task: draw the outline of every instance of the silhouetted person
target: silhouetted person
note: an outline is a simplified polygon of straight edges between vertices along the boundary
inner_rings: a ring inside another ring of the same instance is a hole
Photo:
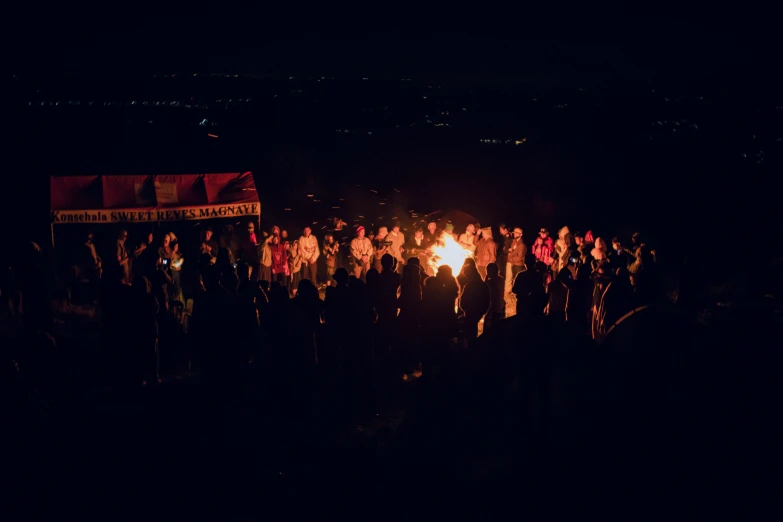
[[[323,303],[320,299],[317,289],[312,281],[308,279],[302,279],[299,284],[296,295],[289,303],[288,332],[289,345],[288,349],[290,353],[288,370],[290,374],[290,396],[293,402],[291,406],[291,415],[301,414],[303,408],[308,406],[312,397],[312,387],[316,366],[319,362],[318,345],[323,307]]]
[[[333,285],[326,289],[325,300],[324,302],[326,323],[334,330],[341,333],[348,329],[351,321],[350,308],[351,304],[348,285],[349,275],[346,269],[342,268],[337,268],[333,276]]]
[[[348,284],[349,274],[345,268],[337,268],[333,275],[333,283],[326,288],[324,304],[324,315],[327,331],[327,350],[320,350],[319,362],[330,371],[334,371],[339,363],[340,353],[345,350],[350,350],[349,346],[352,336],[351,298]]]
[[[366,290],[374,309],[377,309],[378,298],[380,287],[379,289],[380,281],[380,273],[373,267],[368,270],[365,275],[366,283]]]
[[[457,329],[455,303],[458,293],[458,288],[449,266],[444,265],[438,268],[437,276],[426,279],[423,292],[421,332],[422,336],[422,370],[424,376],[433,376],[442,365],[448,355],[450,342]]]
[[[516,297],[516,314],[524,318],[534,314],[543,313],[546,302],[546,294],[544,284],[544,273],[546,268],[542,262],[536,262],[532,267],[518,274],[515,279],[513,284],[512,291]],[[536,309],[543,294],[544,306],[540,310]]]
[[[234,337],[236,322],[236,300],[234,295],[220,284],[221,275],[217,266],[212,266],[202,275],[205,291],[199,294],[194,301],[191,329],[197,350],[202,356],[202,369],[211,397],[219,402],[235,399],[238,392],[238,375],[240,367],[240,345]]]
[[[485,281],[489,290],[490,296],[490,307],[489,312],[485,318],[485,330],[490,327],[495,323],[505,318],[505,279],[499,275],[499,266],[495,263],[490,263],[487,267],[487,277]]]
[[[320,299],[317,289],[312,281],[308,279],[302,279],[299,284],[296,296],[290,302],[289,330],[296,346],[294,355],[303,368],[311,368],[318,363],[317,343],[315,335],[320,325],[323,303]]]
[[[570,289],[569,284],[572,279],[572,273],[565,265],[558,273],[556,279],[551,282],[547,288],[548,299],[547,312],[550,317],[560,323],[565,323],[566,319],[569,302],[569,293]]]
[[[468,339],[475,339],[478,334],[478,324],[483,316],[488,312],[490,304],[490,293],[489,289],[482,279],[475,265],[468,265],[465,267],[466,283],[461,294],[459,304],[460,308],[464,313],[463,321],[465,334]]]
[[[403,271],[400,289],[400,295],[397,301],[397,305],[400,311],[398,318],[400,340],[399,347],[407,369],[411,369],[418,359],[419,355],[419,326],[421,321],[422,305],[422,295],[423,287],[421,279],[423,274],[417,258],[410,258]]]
[[[475,279],[477,275],[480,279],[480,275],[477,269],[476,260],[471,257],[465,259],[461,268],[460,272],[456,277],[456,279],[460,293],[462,292],[467,284],[471,280]]]
[[[157,383],[159,376],[158,314],[159,310],[159,304],[152,292],[150,281],[145,277],[140,276],[135,279],[132,286],[133,300],[131,326],[127,331],[131,338],[131,347],[130,362],[136,383],[147,384]]]
[[[633,288],[631,285],[627,269],[623,268],[617,268],[614,276],[606,286],[602,296],[598,311],[600,330],[602,334],[604,333],[622,316],[633,309]]]
[[[240,244],[238,259],[244,262],[248,263],[252,270],[251,275],[251,280],[256,281],[259,279],[261,267],[261,260],[260,249],[265,248],[265,242],[256,234],[255,225],[252,221],[247,224],[247,230]],[[270,267],[264,266],[264,271]]]
[[[379,276],[376,309],[378,316],[378,322],[383,325],[394,322],[397,316],[397,292],[401,283],[401,276],[394,269],[394,258],[389,254],[384,254],[381,260],[382,267],[382,271]]]

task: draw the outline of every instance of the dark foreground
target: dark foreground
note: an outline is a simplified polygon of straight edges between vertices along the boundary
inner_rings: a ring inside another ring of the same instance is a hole
[[[304,406],[294,411],[275,386],[274,369],[251,365],[243,372],[240,395],[218,405],[201,376],[167,380],[160,384],[123,393],[107,388],[63,392],[56,400],[32,405],[12,414],[4,430],[8,481],[13,508],[30,517],[39,511],[69,513],[72,505],[109,514],[143,509],[155,519],[173,506],[177,513],[207,514],[216,495],[222,500],[214,513],[219,519],[234,519],[241,514],[261,516],[273,509],[320,509],[326,501],[365,512],[362,501],[379,511],[415,512],[421,504],[438,506],[439,512],[463,514],[463,504],[481,500],[481,515],[490,519],[509,518],[532,509],[573,509],[573,502],[615,507],[657,495],[654,510],[680,501],[716,510],[716,494],[764,496],[772,489],[765,472],[773,469],[771,424],[764,414],[772,389],[764,389],[763,375],[736,366],[738,352],[728,347],[734,338],[691,340],[691,347],[669,349],[665,366],[656,355],[640,366],[641,358],[618,351],[629,342],[564,346],[555,340],[546,372],[526,372],[518,359],[506,358],[497,347],[521,336],[508,330],[521,326],[511,319],[492,337],[483,337],[475,349],[484,355],[477,363],[470,355],[443,362],[437,376],[377,376],[370,409],[357,410],[339,380],[318,376]],[[44,502],[51,498],[65,499],[65,504]]]

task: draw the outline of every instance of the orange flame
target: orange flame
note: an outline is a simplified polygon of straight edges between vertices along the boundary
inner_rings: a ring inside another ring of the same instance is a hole
[[[439,266],[448,265],[452,270],[455,275],[460,271],[464,262],[467,258],[472,256],[472,251],[463,247],[454,239],[452,235],[444,232],[441,236],[436,244],[431,247],[432,255],[429,261],[430,266],[436,273]]]

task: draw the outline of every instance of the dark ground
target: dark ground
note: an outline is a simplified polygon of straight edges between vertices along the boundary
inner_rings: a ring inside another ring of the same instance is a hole
[[[207,513],[207,497],[224,499],[215,515],[229,520],[239,513],[261,515],[287,510],[314,509],[337,502],[360,513],[418,513],[419,505],[435,506],[438,512],[466,516],[468,506],[478,501],[484,516],[493,519],[517,518],[519,513],[549,509],[559,512],[581,506],[623,507],[653,497],[658,499],[648,509],[655,510],[681,502],[710,510],[716,507],[715,494],[766,496],[769,485],[762,486],[771,434],[768,423],[758,424],[768,400],[758,400],[760,389],[748,383],[764,376],[729,370],[736,352],[717,349],[709,358],[688,349],[679,354],[674,371],[639,373],[634,357],[581,346],[558,357],[550,376],[551,397],[545,410],[532,405],[539,395],[527,393],[529,382],[516,380],[509,361],[494,366],[452,361],[435,381],[422,378],[379,377],[375,389],[376,407],[362,415],[348,410],[346,391],[320,377],[311,395],[313,406],[298,414],[284,408],[286,398],[272,385],[275,369],[252,364],[243,373],[241,398],[215,410],[201,377],[170,378],[158,385],[122,394],[100,385],[86,386],[84,391],[61,390],[51,402],[36,404],[4,430],[9,439],[6,467],[12,488],[19,493],[13,506],[49,510],[51,506],[35,499],[58,497],[87,508],[114,513],[119,505],[130,512],[151,502],[155,516],[174,506],[178,515]],[[116,497],[134,499],[133,503],[111,504]],[[746,408],[755,395],[754,409]],[[75,499],[87,496],[86,505]]]

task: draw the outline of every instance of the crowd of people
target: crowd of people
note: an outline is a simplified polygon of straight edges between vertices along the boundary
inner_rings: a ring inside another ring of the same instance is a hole
[[[403,403],[411,389],[417,396],[407,404],[422,405],[415,420],[430,428],[437,422],[426,422],[452,394],[467,403],[477,400],[474,412],[487,411],[487,419],[503,417],[507,394],[529,428],[534,454],[545,444],[555,411],[576,411],[585,416],[564,425],[566,434],[585,419],[599,419],[613,403],[605,398],[633,396],[615,411],[600,438],[616,432],[634,411],[638,414],[640,432],[649,433],[648,412],[662,412],[670,393],[693,398],[683,410],[683,420],[709,402],[702,399],[721,392],[737,361],[747,357],[767,361],[768,341],[780,329],[766,290],[745,312],[714,306],[710,309],[736,317],[704,329],[696,317],[705,308],[682,299],[695,281],[691,271],[679,273],[677,306],[668,306],[671,266],[666,243],[655,251],[641,234],[604,241],[598,234],[537,228],[531,239],[521,227],[436,224],[414,231],[411,239],[398,224],[372,231],[338,222],[319,239],[307,228],[296,240],[279,226],[260,233],[254,223],[245,223],[237,232],[231,227],[149,235],[120,230],[109,245],[89,234],[78,246],[84,256],[73,258],[71,294],[96,310],[92,323],[61,315],[52,303],[63,299],[45,255],[35,244],[14,245],[13,256],[0,275],[0,336],[3,403],[14,408],[17,428],[38,414],[30,397],[62,403],[62,395],[102,378],[105,384],[135,397],[158,397],[179,386],[148,386],[189,369],[201,412],[202,399],[222,405],[260,396],[288,420],[319,415],[347,422],[376,416],[384,393]],[[466,254],[461,266],[452,267],[438,259],[444,246],[461,248]],[[752,386],[758,380],[750,372],[739,392],[763,398]],[[716,420],[722,418],[728,401],[718,402]],[[752,367],[762,372],[776,368],[775,364]],[[206,425],[222,425],[218,418],[207,417]],[[588,394],[592,398],[589,406],[579,401]],[[702,371],[718,366],[726,372]]]
[[[128,356],[120,366],[128,371],[128,380],[148,383],[159,378],[159,366],[196,365],[206,371],[233,366],[220,363],[227,357],[236,363],[257,360],[263,346],[278,350],[280,356],[295,356],[301,368],[318,363],[353,368],[358,360],[393,358],[397,370],[409,370],[422,362],[425,368],[456,338],[472,345],[482,328],[485,332],[507,316],[544,314],[599,342],[616,321],[630,311],[663,299],[654,253],[635,233],[628,246],[615,236],[610,245],[590,231],[573,233],[563,226],[554,238],[542,227],[532,242],[527,242],[522,228],[499,225],[495,234],[492,228],[469,223],[460,234],[447,222],[442,230],[435,221],[406,238],[399,222],[368,232],[363,225],[351,230],[338,218],[320,242],[307,225],[296,240],[277,225],[262,233],[251,220],[239,234],[228,224],[217,235],[210,226],[203,229],[197,251],[190,251],[196,263],[184,263],[183,248],[173,231],[156,238],[151,233],[130,247],[127,230],[119,230],[113,259],[102,259],[90,232],[72,269],[75,280],[94,289],[107,337],[126,347],[117,351]],[[466,252],[463,266],[452,267],[438,263],[438,247],[444,246],[447,235]],[[238,352],[229,357],[222,337],[239,332]],[[131,331],[129,336],[116,337],[110,332]],[[287,353],[293,340],[299,348]],[[222,356],[213,350],[220,345]]]

